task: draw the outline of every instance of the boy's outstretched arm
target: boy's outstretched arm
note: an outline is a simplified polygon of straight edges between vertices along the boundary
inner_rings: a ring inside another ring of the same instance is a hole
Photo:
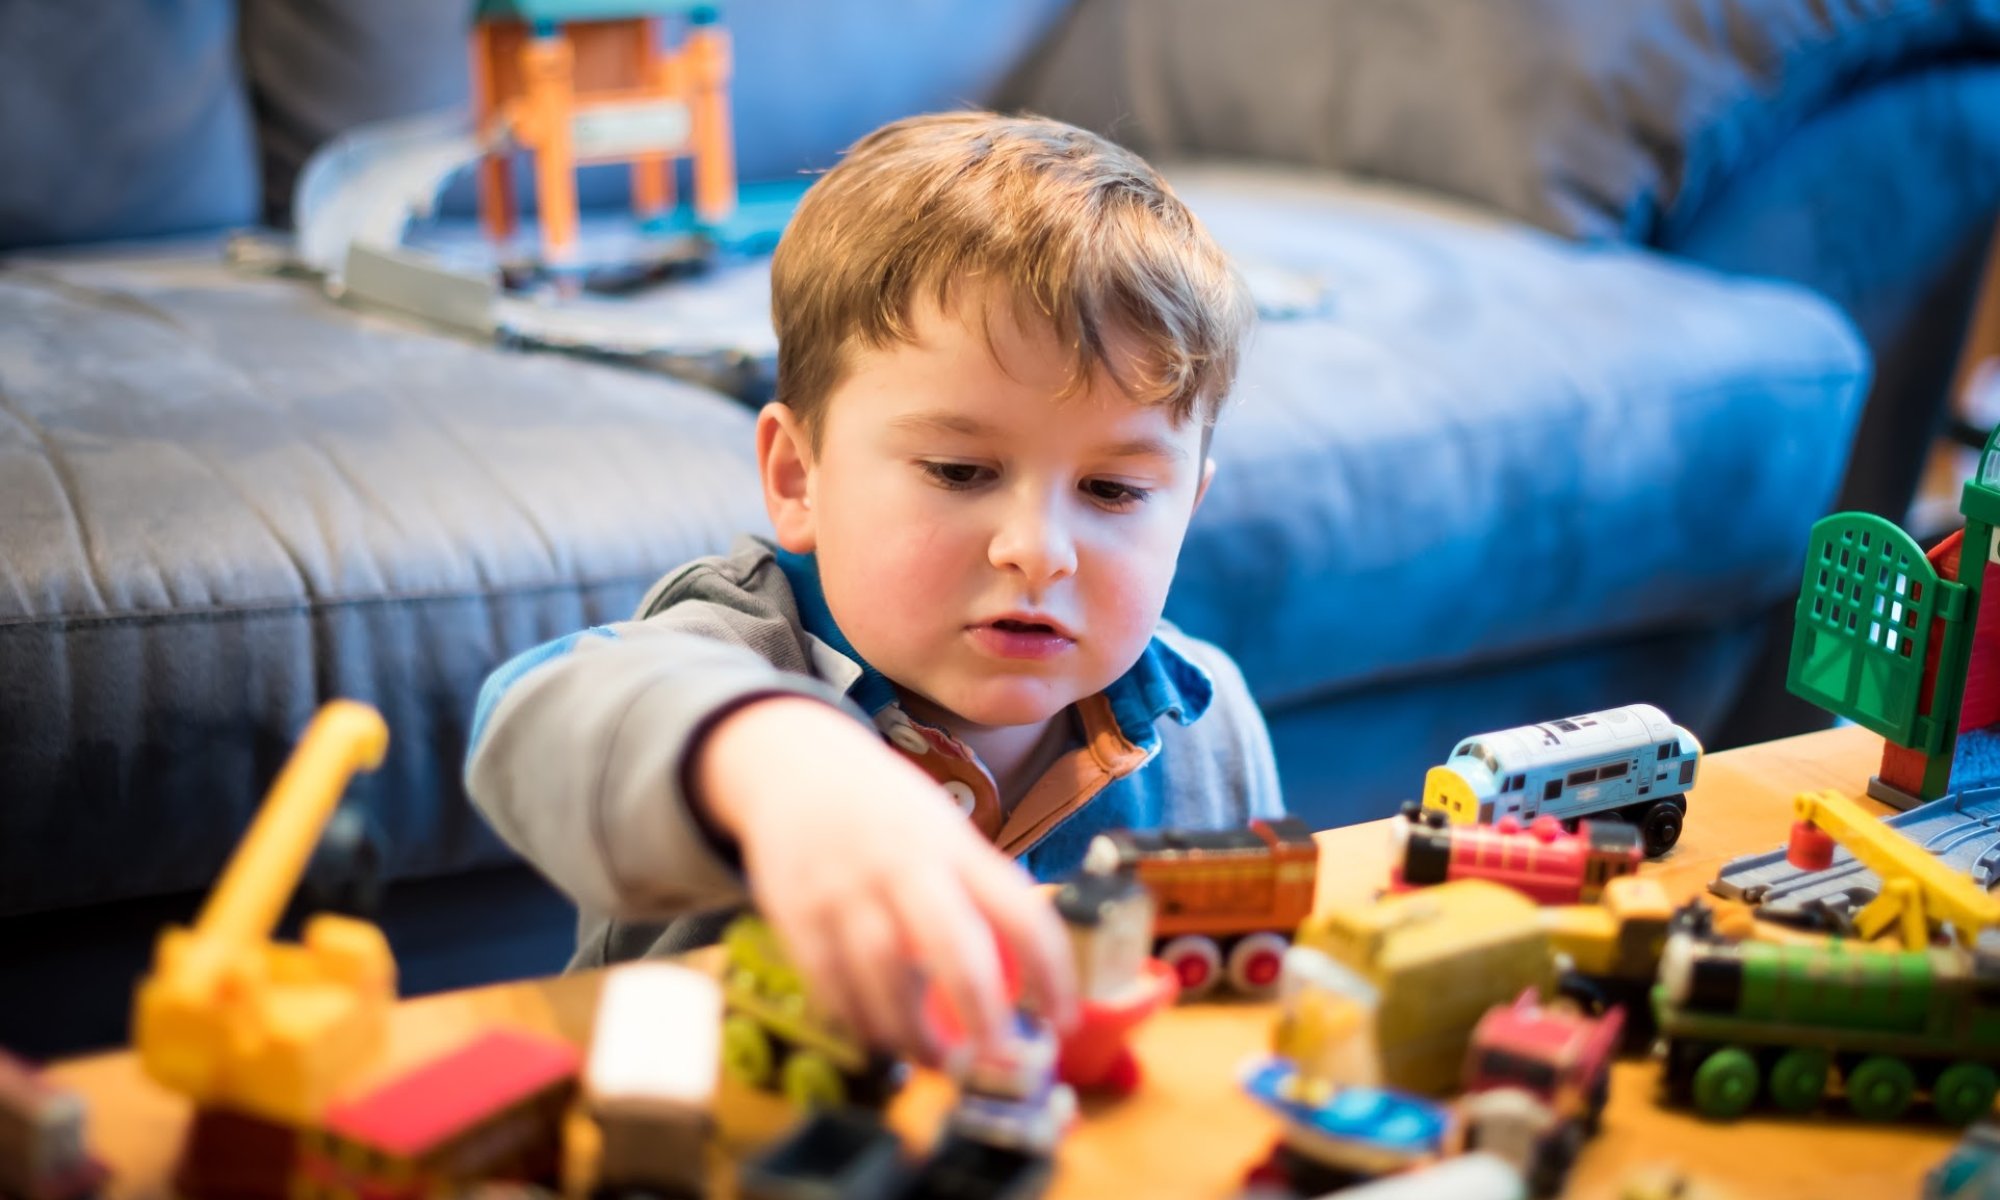
[[[1020,965],[1023,986],[1063,1028],[1075,1017],[1075,985],[1067,937],[1050,904],[1025,871],[990,845],[930,777],[882,745],[873,732],[816,699],[772,697],[741,708],[721,720],[699,750],[693,774],[694,797],[717,826],[740,843],[758,907],[777,929],[816,998],[851,1022],[867,1040],[922,1057],[935,1055],[920,1017],[923,982],[941,988],[976,1041],[991,1044],[1006,1030],[1010,1013],[998,952],[1003,942]]]
[[[657,620],[590,629],[524,652],[494,672],[481,690],[471,733],[464,783],[474,803],[501,837],[585,908],[624,920],[663,921],[688,912],[743,902],[747,886],[733,857],[707,834],[686,801],[690,749],[722,714],[762,696],[818,695],[830,710],[840,693],[816,678],[780,670],[748,648]]]

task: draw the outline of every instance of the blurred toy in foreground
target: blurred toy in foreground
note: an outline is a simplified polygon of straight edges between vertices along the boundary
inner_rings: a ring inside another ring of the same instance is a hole
[[[1920,1200],[2000,1200],[2000,1128],[1989,1122],[1982,1122],[1972,1126],[1945,1160],[1926,1174]]]
[[[1299,928],[1298,946],[1321,954],[1365,982],[1378,998],[1364,1032],[1378,1049],[1383,1085],[1430,1095],[1444,1095],[1457,1087],[1471,1033],[1489,1007],[1510,1002],[1526,988],[1546,996],[1556,976],[1548,938],[1533,902],[1512,889],[1482,880],[1466,880],[1390,896],[1371,903],[1349,904],[1315,915]],[[1310,1050],[1296,1047],[1290,1052],[1301,1062],[1310,1057]]]
[[[727,1013],[722,1026],[723,1067],[728,1076],[753,1088],[775,1088],[797,1105],[832,1108],[849,1103],[872,1107],[886,1102],[900,1086],[905,1072],[895,1059],[866,1047],[849,1031],[813,1008],[800,976],[786,957],[773,930],[760,916],[745,914],[732,921],[721,938],[727,955],[724,984]]]
[[[1714,1119],[1734,1119],[1764,1096],[1781,1111],[1811,1112],[1837,1081],[1852,1112],[1871,1121],[1901,1118],[1920,1091],[1928,1093],[1939,1120],[1966,1125],[1988,1114],[2000,1085],[2000,960],[1954,948],[1910,951],[1876,949],[1841,939],[1824,945],[1723,944],[1678,931],[1669,938],[1655,995],[1666,1062],[1663,1077],[1669,1096]]]
[[[1639,704],[1477,735],[1460,741],[1443,764],[1429,769],[1424,780],[1423,807],[1443,811],[1454,824],[1489,824],[1509,815],[1525,822],[1544,814],[1566,821],[1592,816],[1612,817],[1637,827],[1647,856],[1663,856],[1678,841],[1686,813],[1685,793],[1694,785],[1702,751],[1699,741],[1655,706]]]
[[[1055,904],[1070,934],[1080,1002],[1078,1025],[1062,1039],[1060,1079],[1079,1090],[1099,1090],[1123,1096],[1138,1087],[1141,1072],[1128,1043],[1131,1030],[1157,1010],[1174,1002],[1179,978],[1171,967],[1152,956],[1154,903],[1149,889],[1127,873],[1095,874],[1087,872],[1061,886]]]
[[[1302,821],[1288,817],[1277,821],[1255,820],[1246,830],[1202,831],[1113,832],[1096,838],[1085,857],[1085,871],[1100,874],[1131,871],[1155,898],[1155,954],[1176,972],[1183,997],[1205,996],[1224,975],[1241,995],[1264,996],[1275,991],[1283,957],[1295,927],[1312,909],[1318,866],[1318,846]]]
[[[1511,1005],[1492,1008],[1475,1028],[1464,1071],[1465,1098],[1459,1105],[1468,1147],[1493,1151],[1520,1169],[1536,1197],[1560,1194],[1583,1145],[1598,1131],[1609,1094],[1611,1062],[1624,1022],[1623,1009],[1613,1007],[1604,1017],[1594,1018],[1563,1008],[1544,1007],[1532,992],[1526,992]]]
[[[85,1138],[85,1109],[82,1096],[48,1083],[22,1061],[0,1051],[0,1196],[37,1200],[76,1200],[94,1193],[108,1177],[108,1171],[88,1153]]]
[[[585,1079],[586,1104],[601,1133],[598,1179],[598,1195],[640,1194],[661,1199],[704,1196],[707,1189],[707,1155],[713,1132],[723,1004],[720,985],[704,972],[668,963],[638,962],[618,967],[607,974],[599,1001]]]
[[[1300,1194],[1310,1195],[1389,1175],[1440,1157],[1446,1152],[1452,1126],[1449,1110],[1441,1104],[1392,1090],[1365,1086],[1342,1087],[1323,1097],[1309,1095],[1296,1065],[1281,1056],[1254,1063],[1242,1080],[1246,1092],[1283,1124],[1280,1140],[1267,1163],[1253,1172],[1253,1182],[1281,1181]]]
[[[1572,833],[1556,818],[1545,813],[1525,825],[1517,816],[1504,816],[1492,825],[1449,825],[1442,811],[1405,803],[1402,822],[1394,823],[1390,891],[1398,891],[1474,877],[1510,886],[1540,904],[1595,903],[1609,880],[1635,873],[1644,856],[1636,829],[1620,821],[1582,822]]]
[[[192,927],[167,929],[159,939],[152,972],[141,984],[135,1000],[134,1039],[141,1063],[152,1079],[195,1102],[301,1128],[317,1121],[336,1089],[370,1066],[382,1048],[395,988],[395,967],[386,941],[375,925],[325,914],[308,920],[298,945],[272,942],[271,935],[351,774],[378,766],[387,749],[388,730],[373,708],[338,700],[322,708],[305,733]]]
[[[1656,1026],[1652,1012],[1651,993],[1668,936],[1677,921],[1712,932],[1712,920],[1706,905],[1696,900],[1679,910],[1670,905],[1664,889],[1655,879],[1634,875],[1611,879],[1596,903],[1545,907],[1537,914],[1556,956],[1560,993],[1591,1015],[1606,1015],[1615,1005],[1624,1009],[1622,1048],[1626,1054],[1650,1051]]]
[[[364,1196],[376,1200],[421,1200],[485,1180],[513,1180],[554,1187],[560,1185],[562,1119],[576,1093],[578,1052],[565,1042],[509,1031],[493,1030],[371,1092],[333,1105],[320,1126],[302,1132],[292,1200]]]

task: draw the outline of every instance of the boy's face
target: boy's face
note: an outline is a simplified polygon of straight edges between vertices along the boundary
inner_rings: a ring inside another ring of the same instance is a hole
[[[1068,370],[1048,327],[1014,321],[1010,306],[966,300],[947,312],[925,303],[913,314],[914,343],[859,353],[823,409],[819,451],[813,455],[791,423],[799,460],[786,485],[765,454],[767,498],[783,544],[795,551],[816,550],[831,614],[863,658],[917,698],[972,727],[1020,726],[1046,720],[1080,698],[1100,691],[1132,666],[1155,631],[1189,520],[1207,484],[1200,423],[1176,425],[1166,407],[1136,404],[1100,370],[1087,392],[1061,397]],[[990,312],[992,345],[979,327]]]

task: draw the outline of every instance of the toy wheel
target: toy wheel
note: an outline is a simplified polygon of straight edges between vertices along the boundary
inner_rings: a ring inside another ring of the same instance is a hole
[[[754,1020],[740,1015],[730,1015],[723,1021],[723,1068],[728,1077],[753,1088],[766,1088],[770,1084],[775,1056],[770,1038]]]
[[[1816,1107],[1823,1096],[1829,1072],[1830,1056],[1824,1051],[1800,1048],[1786,1051],[1772,1067],[1769,1083],[1771,1099],[1776,1106],[1785,1112],[1804,1113]]]
[[[1915,1088],[1914,1073],[1908,1064],[1899,1059],[1877,1055],[1865,1059],[1848,1075],[1846,1089],[1849,1105],[1857,1115],[1873,1120],[1893,1120],[1902,1114],[1911,1102]]]
[[[788,1058],[782,1069],[781,1090],[786,1099],[806,1110],[830,1110],[840,1108],[847,1100],[846,1083],[840,1072],[828,1059],[813,1050],[797,1050]]]
[[[1576,1160],[1582,1150],[1585,1139],[1583,1131],[1575,1123],[1566,1123],[1542,1140],[1535,1150],[1527,1181],[1531,1195],[1538,1197],[1553,1197],[1561,1193]]]
[[[1940,1118],[1949,1124],[1966,1125],[1988,1114],[2000,1089],[2000,1078],[1992,1068],[1976,1063],[1962,1062],[1949,1067],[1941,1073],[1932,1089],[1933,1104]]]
[[[1700,1113],[1711,1118],[1725,1120],[1736,1118],[1746,1111],[1755,1099],[1760,1081],[1756,1061],[1745,1049],[1727,1046],[1709,1055],[1694,1072],[1693,1093],[1695,1106]]]
[[[1265,932],[1246,935],[1231,948],[1228,958],[1228,975],[1232,988],[1245,996],[1262,997],[1272,994],[1278,982],[1285,954],[1289,944],[1286,938],[1276,933]]]
[[[1173,969],[1179,979],[1180,993],[1183,998],[1197,998],[1212,989],[1220,975],[1221,965],[1220,951],[1212,939],[1201,935],[1183,935],[1167,941],[1157,956]]]
[[[1683,827],[1683,811],[1673,803],[1664,801],[1656,804],[1646,812],[1640,824],[1640,830],[1646,857],[1657,858],[1667,853],[1677,842]]]

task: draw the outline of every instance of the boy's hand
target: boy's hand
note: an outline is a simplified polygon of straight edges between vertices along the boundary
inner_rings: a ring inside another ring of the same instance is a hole
[[[815,999],[871,1043],[934,1062],[939,1051],[921,1017],[922,983],[928,979],[948,997],[976,1044],[994,1046],[1007,1028],[1011,1008],[997,946],[1004,942],[1018,965],[1025,989],[1062,1030],[1074,1021],[1075,987],[1068,939],[1056,914],[1025,872],[986,841],[937,784],[853,719],[816,700],[786,697],[755,702],[726,717],[702,743],[692,772],[697,804],[741,846],[757,907],[776,929]]]

